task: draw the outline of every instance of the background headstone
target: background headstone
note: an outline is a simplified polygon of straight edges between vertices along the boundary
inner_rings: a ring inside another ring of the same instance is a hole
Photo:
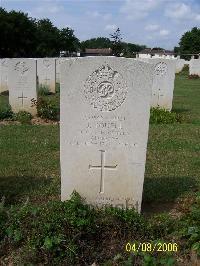
[[[180,73],[183,69],[185,64],[185,60],[183,59],[174,59],[176,63],[176,66],[175,73]]]
[[[8,90],[8,76],[9,60],[11,59],[5,58],[1,59],[0,60],[0,93]]]
[[[122,58],[108,57],[90,57],[92,58],[71,59],[62,64],[61,69],[61,127],[60,131],[61,167],[61,196],[62,200],[68,199],[74,189],[91,204],[103,206],[108,204],[114,206],[128,208],[135,207],[139,212],[141,207],[143,185],[146,155],[149,121],[153,66],[139,61]]]
[[[48,88],[50,92],[55,93],[56,89],[56,59],[54,58],[38,58],[37,61],[37,72],[39,87],[42,86],[46,87]]]
[[[189,75],[198,75],[200,78],[200,59],[191,59],[189,63]]]
[[[57,58],[56,61],[56,82],[59,83],[60,83],[60,65],[68,59],[66,58]]]
[[[152,97],[151,106],[154,107],[158,107],[171,111],[172,107],[173,96],[174,86],[175,74],[175,70],[176,60],[172,59],[150,59],[149,62],[153,64],[154,64],[154,73],[152,89]]]
[[[19,59],[11,59],[9,63],[8,87],[9,89],[9,102],[12,108],[13,112],[17,113],[18,112],[23,110],[29,112],[33,115],[37,114],[36,113],[36,108],[32,106],[32,104],[31,100],[33,99],[37,100],[36,85],[36,60],[32,59],[21,58]]]

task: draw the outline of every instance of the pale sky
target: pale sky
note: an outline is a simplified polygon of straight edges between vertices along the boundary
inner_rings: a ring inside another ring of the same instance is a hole
[[[9,11],[13,9],[18,11],[20,10],[29,14],[29,16],[39,19],[44,18],[49,18],[57,28],[68,27],[72,27],[77,38],[84,40],[96,37],[109,37],[109,33],[113,33],[118,26],[121,31],[123,40],[129,42],[146,45],[149,47],[162,47],[166,49],[173,49],[178,43],[183,33],[195,26],[200,28],[200,0],[106,0],[53,0],[0,0],[1,6]]]

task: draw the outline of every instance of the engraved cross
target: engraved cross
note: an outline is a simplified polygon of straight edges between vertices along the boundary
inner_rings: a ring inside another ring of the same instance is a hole
[[[89,165],[89,169],[99,169],[101,170],[100,185],[100,193],[103,193],[104,191],[104,175],[105,169],[110,170],[116,170],[117,166],[118,165],[111,166],[105,165],[105,150],[100,150],[101,154],[101,165],[98,166],[97,164],[97,166]]]
[[[159,104],[160,102],[160,97],[164,96],[165,95],[161,94],[161,90],[159,89],[157,103],[157,105],[160,106]]]
[[[23,93],[22,91],[22,96],[17,97],[22,100],[22,106],[24,106],[24,99],[29,98],[24,96],[23,97]]]

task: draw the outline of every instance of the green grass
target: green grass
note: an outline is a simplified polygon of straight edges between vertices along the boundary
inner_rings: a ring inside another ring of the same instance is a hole
[[[175,84],[175,88],[173,104],[173,110],[177,112],[185,114],[188,117],[189,123],[196,124],[200,125],[200,79],[188,79],[188,72],[186,71],[182,71],[181,73],[176,75]]]
[[[12,203],[16,203],[25,199],[29,196],[31,198],[35,201],[48,200],[47,193],[51,199],[52,196],[53,198],[56,190],[56,197],[59,198],[59,189],[60,185],[59,178],[60,174],[59,169],[59,131],[58,126],[41,126],[19,125],[13,125],[9,126],[0,126],[0,188],[1,186],[0,197],[5,196],[6,198],[6,202]]]
[[[144,187],[144,201],[171,201],[187,192],[195,190],[199,187],[200,175],[200,158],[199,154],[200,150],[200,129],[197,125],[185,124],[174,124],[172,125],[159,125],[153,126],[151,125],[149,133],[149,139],[147,155],[146,169]]]

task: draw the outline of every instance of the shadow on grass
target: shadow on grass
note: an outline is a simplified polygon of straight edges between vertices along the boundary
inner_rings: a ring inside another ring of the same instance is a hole
[[[20,202],[24,200],[25,198],[30,197],[46,187],[48,187],[51,183],[51,179],[48,179],[44,177],[37,177],[28,176],[30,177],[24,176],[17,177],[15,176],[10,176],[8,177],[0,177],[0,201],[4,196],[5,198],[5,204],[15,204]]]
[[[9,96],[9,91],[7,90],[8,91],[4,91],[0,93],[0,96]]]
[[[196,118],[198,119],[194,119],[190,122],[195,125],[200,125],[200,119]]]
[[[177,198],[193,191],[197,191],[199,187],[197,180],[195,178],[187,177],[162,177],[158,178],[146,178],[144,184],[143,196],[142,209],[142,213],[146,216],[150,216],[154,214],[157,214],[170,211],[173,209],[175,201]]]
[[[190,111],[190,109],[182,108],[174,108],[173,107],[172,112],[174,112],[178,114],[182,114],[186,113]]]
[[[174,177],[145,178],[144,183],[143,197],[143,201],[144,203],[149,202],[171,202],[173,201],[187,192],[196,191],[198,188],[198,183],[196,179],[192,177],[176,177],[172,176]]]

